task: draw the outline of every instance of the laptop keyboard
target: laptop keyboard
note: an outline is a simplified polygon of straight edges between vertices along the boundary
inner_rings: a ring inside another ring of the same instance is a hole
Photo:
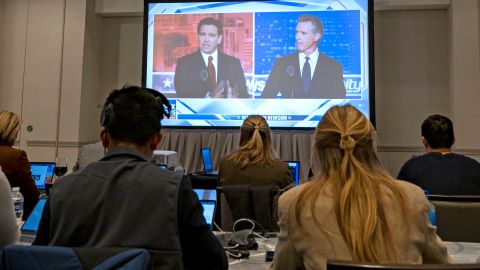
[[[33,243],[34,239],[35,241],[36,236],[34,235],[30,235],[22,234],[20,237],[20,238],[19,242],[28,243]]]

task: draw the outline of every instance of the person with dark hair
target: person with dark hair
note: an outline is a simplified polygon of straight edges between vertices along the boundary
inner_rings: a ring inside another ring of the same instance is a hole
[[[293,181],[287,164],[276,157],[272,147],[272,140],[269,126],[264,117],[257,115],[250,115],[244,121],[240,131],[240,147],[231,153],[221,158],[219,168],[219,180],[222,185],[238,185],[240,184],[254,186],[261,186],[272,185],[284,188],[290,185],[293,186]]]
[[[360,111],[351,105],[330,107],[317,126],[311,159],[314,175],[312,179],[283,193],[278,201],[280,231],[278,237],[272,269],[326,269],[327,260],[332,260],[392,264],[410,264],[449,263],[449,258],[446,247],[436,233],[436,228],[432,226],[428,218],[429,204],[421,189],[410,183],[394,179],[381,164],[374,149],[374,127]]]
[[[343,69],[342,64],[324,54],[319,51],[318,46],[323,36],[323,25],[319,18],[309,15],[301,15],[298,20],[295,34],[297,52],[287,55],[276,60],[273,66],[261,96],[261,98],[279,98],[318,99],[345,98],[345,88],[343,80]]]
[[[436,114],[428,117],[422,124],[421,128],[422,142],[425,148],[426,154],[414,157],[407,161],[401,168],[397,178],[410,182],[419,186],[430,194],[447,195],[480,195],[480,163],[473,159],[460,154],[452,153],[451,148],[455,141],[453,125],[452,121],[444,116]]]
[[[174,80],[174,85],[178,98],[248,98],[245,79],[244,72],[239,59],[222,53],[218,49],[223,39],[223,27],[220,20],[209,17],[201,20],[197,27],[198,40],[199,50],[191,54],[179,58],[177,61]]]
[[[38,201],[40,193],[36,186],[31,173],[29,159],[28,161],[27,153],[23,150],[14,148],[13,146],[20,130],[21,124],[21,118],[16,113],[8,111],[0,111],[0,164],[9,182],[11,187],[20,187],[20,192],[24,198],[24,211],[22,219],[24,220],[28,217]]]
[[[160,131],[160,121],[168,112],[163,107],[169,103],[158,91],[154,94],[148,89],[132,86],[111,92],[107,98],[102,111],[100,122],[101,126],[100,139],[107,152],[103,158],[56,181],[44,209],[35,244],[42,245],[80,247],[116,247],[145,248],[150,252],[153,269],[228,269],[228,262],[222,246],[213,234],[203,215],[203,210],[197,196],[193,191],[189,177],[156,166],[150,160],[154,151],[162,138]]]

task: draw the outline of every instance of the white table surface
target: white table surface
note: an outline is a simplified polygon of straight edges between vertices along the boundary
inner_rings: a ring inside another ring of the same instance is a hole
[[[235,260],[229,260],[229,269],[238,270],[263,270],[268,269],[270,262],[265,262],[265,251],[270,250],[274,250],[277,240],[276,238],[271,238],[267,239],[256,239],[259,246],[258,250],[254,251],[250,251],[250,255],[249,259]],[[448,252],[452,259],[452,263],[459,264],[480,263],[480,243],[456,242],[444,242],[447,247]]]

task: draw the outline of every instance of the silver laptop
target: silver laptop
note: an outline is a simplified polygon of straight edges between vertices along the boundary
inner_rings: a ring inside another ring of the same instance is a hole
[[[21,228],[21,234],[19,242],[25,244],[30,244],[34,241],[36,236],[43,211],[47,198],[45,197],[41,197]]]

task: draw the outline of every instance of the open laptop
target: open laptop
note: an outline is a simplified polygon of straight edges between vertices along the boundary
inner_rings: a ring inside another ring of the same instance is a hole
[[[209,200],[216,201],[217,199],[217,194],[216,189],[194,189],[194,191],[197,195],[200,201],[201,200]]]
[[[21,228],[21,234],[19,242],[25,244],[32,244],[35,239],[43,211],[47,198],[45,197],[41,197],[34,208]]]
[[[295,187],[299,185],[300,171],[300,162],[298,161],[284,161],[288,164],[290,173],[291,173],[294,183]]]
[[[210,152],[210,148],[206,147],[205,147],[201,149],[203,165],[204,165],[204,172],[202,172],[206,175],[212,175],[216,176],[218,175],[218,171],[214,171],[213,169],[213,165]]]
[[[38,190],[42,191],[46,191],[46,187],[45,183],[52,183],[53,178],[54,174],[55,163],[53,162],[30,162],[30,167],[31,173],[36,185]]]
[[[201,203],[203,208],[203,214],[207,224],[208,224],[213,227],[213,223],[215,215],[216,205],[216,201],[212,200],[200,200]]]

